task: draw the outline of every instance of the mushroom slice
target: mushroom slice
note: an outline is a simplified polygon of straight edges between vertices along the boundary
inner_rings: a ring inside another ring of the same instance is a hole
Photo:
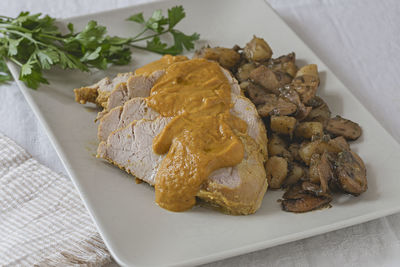
[[[300,144],[296,143],[291,143],[293,144],[290,144],[288,149],[292,156],[294,160],[298,161],[302,161],[302,160],[299,154]]]
[[[253,62],[249,62],[251,63],[246,63],[240,66],[237,71],[236,76],[237,77],[240,82],[241,80],[241,82],[249,79],[251,71],[253,71],[256,67],[255,63]]]
[[[288,165],[287,160],[281,157],[275,156],[273,156],[267,161],[265,166],[266,170],[268,183],[271,189],[279,189],[283,183],[287,175],[288,171]]]
[[[327,206],[330,202],[332,199],[331,197],[323,196],[316,196],[309,194],[302,194],[302,198],[292,199],[285,199],[281,201],[282,209],[285,211],[297,213],[301,213],[310,211]]]
[[[320,136],[320,138],[323,134],[323,127],[322,123],[318,122],[303,122],[298,125],[297,126],[295,130],[295,136],[307,139],[311,139],[314,136]]]
[[[288,159],[292,159],[292,156],[290,152],[286,149],[287,145],[286,142],[278,135],[279,134],[273,133],[269,139],[268,142],[268,152],[269,156],[281,156]]]
[[[253,36],[253,38],[250,42],[246,44],[245,48],[243,50],[245,56],[248,61],[265,61],[271,58],[272,54],[272,50],[268,44],[264,39]]]
[[[299,93],[301,100],[304,103],[308,103],[315,95],[320,81],[318,75],[317,65],[313,64],[312,64],[304,66],[300,69],[299,70],[296,75],[291,84],[292,84],[293,88]]]
[[[346,140],[343,136],[339,136],[335,138],[330,140],[328,143],[332,145],[343,151],[348,151],[350,150],[350,146]]]
[[[334,179],[333,167],[331,163],[331,160],[333,157],[332,153],[328,152],[324,152],[322,155],[317,167],[318,171],[321,189],[322,192],[324,193],[328,192],[329,188],[329,184],[330,180]]]
[[[297,109],[296,105],[285,100],[284,99],[273,94],[268,94],[263,97],[264,103],[258,106],[257,109],[260,116],[265,117],[269,116],[270,115],[289,115],[295,113]],[[249,90],[249,96],[250,94],[250,88]]]
[[[288,73],[291,77],[295,77],[296,74],[298,70],[297,66],[295,64],[295,53],[293,52],[286,55],[281,56],[275,59],[269,59],[271,60],[267,63],[268,67],[274,71],[278,71]]]
[[[287,177],[285,181],[284,182],[284,186],[287,186],[295,184],[303,177],[305,176],[305,172],[302,166],[299,164],[295,162],[290,162],[289,167],[289,172]]]
[[[311,157],[315,154],[322,154],[325,152],[332,152],[337,153],[342,151],[340,148],[329,143],[329,141],[324,140],[324,136],[322,139],[317,140],[307,143],[303,143],[300,148],[299,150],[299,154],[301,158],[306,164],[306,165],[310,165]]]
[[[212,48],[208,47],[204,47],[196,52],[194,57],[197,58],[203,58],[211,60],[216,61],[223,67],[228,69],[232,69],[235,65],[236,66],[240,59],[240,54],[236,51],[232,49],[229,48],[219,47]]]
[[[286,86],[279,88],[280,94],[281,97],[289,101],[297,106],[297,109],[296,118],[300,121],[306,118],[312,109],[312,107],[307,107],[301,102],[300,97],[296,90],[295,91],[291,85],[286,85]]]
[[[364,164],[361,158],[355,153],[351,151],[344,151],[339,153],[338,154],[336,164],[336,173],[338,184],[342,190],[350,194],[357,196],[366,191],[368,187],[367,184],[366,173],[366,169]]]
[[[270,125],[271,130],[274,132],[292,137],[294,129],[295,129],[297,121],[294,117],[286,116],[271,116]]]
[[[270,101],[273,99],[278,99],[275,95],[267,93],[265,89],[260,86],[255,84],[251,82],[243,82],[240,86],[246,89],[244,89],[250,100],[256,105],[263,104],[268,101]],[[242,86],[245,83],[245,86],[243,87]]]
[[[336,118],[331,118],[328,122],[326,127],[326,131],[336,136],[342,136],[347,139],[350,140],[355,140],[359,138],[361,134],[362,133],[361,128],[358,124],[347,119],[343,118],[339,116],[334,117]]]
[[[307,121],[314,121],[321,122],[326,127],[327,123],[331,116],[331,112],[328,106],[320,97],[316,96],[314,98],[310,100],[308,104],[313,107],[311,111],[310,111],[308,115],[305,119]]]
[[[260,66],[256,68],[250,72],[249,77],[251,80],[267,89],[270,92],[275,94],[279,94],[279,92],[278,88],[290,83],[293,79],[286,73],[281,72],[277,71],[273,71],[267,67],[263,65],[260,65]]]

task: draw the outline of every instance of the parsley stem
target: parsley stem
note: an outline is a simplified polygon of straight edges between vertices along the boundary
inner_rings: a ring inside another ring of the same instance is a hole
[[[12,57],[8,59],[12,60],[10,61],[14,61],[13,62],[21,67],[22,67],[23,64],[16,60],[16,59]]]
[[[138,34],[136,35],[132,38],[130,39],[134,40],[143,34],[149,29],[146,28]]]
[[[167,31],[164,31],[160,33],[158,33],[151,35],[141,38],[134,40],[131,41],[131,43],[137,42],[148,39],[158,36],[162,35],[162,34],[170,32],[170,30],[165,30]]]

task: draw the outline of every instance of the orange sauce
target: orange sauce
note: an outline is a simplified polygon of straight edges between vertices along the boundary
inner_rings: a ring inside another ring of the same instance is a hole
[[[136,69],[135,74],[136,75],[141,75],[148,76],[154,72],[155,71],[159,70],[163,70],[174,63],[187,60],[189,59],[185,56],[180,56],[182,55],[177,56],[165,55],[160,59],[150,63],[140,68]]]
[[[217,169],[236,165],[240,163],[244,156],[244,147],[236,133],[244,134],[247,130],[247,124],[242,120],[230,114],[230,109],[232,105],[230,84],[218,64],[204,59],[193,59],[176,62],[168,66],[165,73],[157,82],[152,89],[147,101],[148,105],[165,117],[174,117],[171,121],[153,141],[153,151],[158,154],[167,154],[162,162],[155,179],[156,201],[161,207],[173,211],[183,211],[191,208],[196,202],[195,197],[201,186],[212,172]]]

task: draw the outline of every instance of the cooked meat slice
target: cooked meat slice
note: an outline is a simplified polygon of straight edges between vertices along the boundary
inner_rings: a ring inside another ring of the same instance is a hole
[[[242,162],[238,165],[233,167],[220,169],[211,174],[208,181],[202,188],[198,196],[212,203],[220,205],[228,212],[234,214],[248,214],[253,213],[258,209],[267,186],[266,174],[263,164],[264,156],[260,151],[256,142],[248,135],[240,137],[245,146],[245,156]],[[98,149],[98,157],[104,158],[112,162],[121,168],[141,179],[153,185],[156,173],[165,155],[158,155],[153,152],[152,147],[153,138],[158,135],[170,120],[170,118],[159,117],[151,121],[142,119],[138,121],[134,121],[124,128],[117,130],[110,134],[106,142],[101,142]]]
[[[307,107],[302,103],[299,95],[296,90],[294,90],[292,86],[288,85],[285,86],[280,88],[279,87],[280,95],[281,97],[296,105],[297,107],[296,118],[300,121],[306,118],[312,109],[312,107]]]
[[[295,77],[291,83],[293,87],[299,94],[303,103],[308,103],[315,95],[320,81],[319,80],[317,66],[318,65],[312,64],[300,68]]]
[[[266,170],[266,173],[268,181],[270,188],[275,189],[279,189],[283,183],[287,175],[288,171],[288,164],[286,159],[278,156],[273,156],[267,161],[265,166]]]
[[[309,194],[304,194],[301,198],[295,199],[285,199],[281,202],[282,208],[285,211],[297,213],[301,213],[310,211],[321,208],[329,204],[332,199],[332,198],[324,196],[316,196]]]
[[[245,56],[248,61],[265,61],[271,58],[272,54],[273,54],[271,49],[267,42],[264,39],[253,36],[253,39],[248,43],[246,45],[243,51]]]
[[[342,190],[350,194],[357,196],[367,190],[366,168],[361,158],[355,153],[351,151],[344,151],[339,153],[337,159],[335,172],[336,170],[337,180],[339,185]]]
[[[279,72],[277,71],[275,72],[263,65],[261,65],[250,72],[249,77],[251,80],[267,89],[270,92],[275,94],[279,94],[279,92],[278,88],[290,83],[292,79],[287,73]]]
[[[325,128],[327,123],[331,116],[331,112],[329,108],[325,102],[320,98],[316,96],[311,101],[310,99],[309,103],[312,107],[312,109],[309,113],[307,117],[304,119],[307,121],[314,121],[321,122]]]
[[[257,113],[253,104],[247,98],[232,93],[232,102],[233,106],[231,112],[240,118],[246,121],[248,125],[248,135],[240,137],[245,146],[245,158],[243,162],[235,167],[219,169],[210,176],[208,181],[202,188],[197,196],[209,202],[222,207],[226,212],[234,214],[247,214],[254,213],[260,205],[267,186],[267,182],[264,165],[267,155],[267,144],[265,128]],[[161,132],[170,119],[168,118],[158,117],[156,120],[149,120],[143,119],[136,121],[134,120],[124,128],[120,128],[115,130],[108,136],[107,140],[100,143],[98,150],[98,156],[106,159],[136,176],[142,180],[154,185],[154,178],[162,160],[165,155],[160,156],[153,153],[152,146],[153,138]],[[123,113],[128,104],[129,100],[123,107]],[[149,110],[145,113],[149,115]],[[233,88],[232,91],[238,90]]]
[[[361,128],[358,124],[347,119],[345,119],[339,116],[334,117],[336,118],[331,118],[328,122],[326,128],[327,131],[332,134],[336,136],[342,136],[347,139],[351,140],[355,140],[359,138],[361,134]]]
[[[292,137],[294,129],[295,129],[297,121],[294,117],[286,116],[271,116],[270,125],[271,130],[274,132],[281,134],[288,135]]]
[[[295,53],[293,52],[286,55],[281,56],[275,59],[270,59],[268,62],[267,66],[274,71],[278,71],[282,72],[287,73],[292,77],[296,77],[295,76],[298,70],[297,66],[295,64]]]
[[[117,129],[122,128],[126,126],[133,121],[143,119],[152,120],[159,116],[158,112],[155,111],[147,106],[145,99],[141,97],[136,97],[126,102],[123,106],[119,106],[112,109],[105,115],[101,119],[98,128],[98,139],[101,141],[105,141],[110,134]]]
[[[107,77],[92,85],[80,88],[74,89],[75,97],[75,101],[79,103],[84,104],[87,102],[91,102],[103,107],[106,105],[107,99],[111,92],[117,85],[121,83],[125,83],[132,73],[121,73],[116,76],[112,81]]]
[[[319,122],[303,122],[299,124],[298,124],[295,130],[295,136],[307,139],[311,139],[314,136],[320,136],[320,138],[323,134],[323,125]]]
[[[235,76],[237,77],[240,82],[241,80],[241,82],[249,79],[251,71],[253,71],[256,67],[255,63],[253,62],[249,62],[251,63],[246,63],[242,65],[239,67]]]
[[[204,58],[210,60],[216,61],[223,67],[229,69],[231,69],[236,66],[240,59],[240,54],[236,51],[234,49],[219,47],[212,48],[208,47],[205,47],[195,52],[194,58]]]
[[[94,85],[91,86],[74,89],[75,99],[75,101],[81,104],[86,104],[87,102],[96,103],[96,100],[98,96],[98,87],[97,87]]]

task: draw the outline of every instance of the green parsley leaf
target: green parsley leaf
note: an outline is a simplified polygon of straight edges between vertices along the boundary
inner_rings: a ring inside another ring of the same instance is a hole
[[[137,13],[137,14],[130,16],[127,20],[135,22],[142,24],[146,23],[145,22],[143,15],[143,13]]]
[[[169,9],[168,10],[168,15],[169,27],[170,29],[174,28],[176,24],[177,24],[185,17],[185,13],[183,7],[181,6],[176,6]]]
[[[143,28],[141,32],[135,36],[130,38],[107,35],[107,28],[94,21],[89,21],[81,32],[77,31],[72,23],[67,24],[68,34],[62,34],[56,23],[56,19],[46,15],[34,14],[27,12],[22,12],[15,18],[0,15],[0,83],[12,79],[5,63],[7,59],[20,66],[20,72],[19,79],[31,88],[36,88],[42,83],[48,83],[43,74],[43,70],[48,70],[57,65],[64,69],[77,69],[85,72],[92,68],[105,69],[111,64],[124,65],[131,61],[131,47],[137,48],[161,54],[180,54],[185,49],[189,50],[194,48],[194,41],[199,38],[198,34],[187,35],[174,28],[186,16],[182,6],[177,6],[168,9],[168,17],[164,16],[161,10],[157,10],[146,20],[141,12],[129,17],[128,20],[141,24]],[[174,43],[168,44],[159,38],[165,34],[172,35]],[[138,45],[141,41],[143,45]]]

